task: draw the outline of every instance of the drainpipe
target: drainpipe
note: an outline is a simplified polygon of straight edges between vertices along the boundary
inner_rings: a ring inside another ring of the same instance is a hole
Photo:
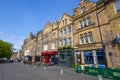
[[[106,6],[104,4],[105,8],[101,11],[97,12],[98,8],[97,10],[98,6],[96,3],[96,15],[98,26],[100,34],[101,41],[102,45],[102,47],[104,51],[105,52],[104,48],[105,50],[105,47],[103,43],[102,32],[100,27],[99,14],[101,12],[105,9],[106,9]],[[107,61],[105,61],[105,63],[108,67],[107,62]],[[106,60],[106,56],[105,54],[105,58]]]

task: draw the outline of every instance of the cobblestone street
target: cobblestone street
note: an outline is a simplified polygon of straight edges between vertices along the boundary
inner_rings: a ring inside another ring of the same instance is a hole
[[[97,77],[89,76],[90,75],[79,74],[75,73],[72,69],[63,67],[55,66],[50,66],[45,69],[43,66],[37,66],[36,68],[31,65],[24,64],[18,63],[14,63],[10,64],[0,64],[0,80],[97,80]],[[63,69],[63,74],[60,73],[60,70]]]

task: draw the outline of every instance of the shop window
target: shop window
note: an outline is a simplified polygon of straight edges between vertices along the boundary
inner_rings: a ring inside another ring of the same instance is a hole
[[[97,52],[96,52],[98,64],[105,64],[105,62],[104,53],[101,51]]]
[[[94,62],[92,52],[84,52],[84,58],[85,64],[94,64]]]
[[[66,59],[66,58],[65,54],[60,54],[60,63],[65,63]]]
[[[120,12],[120,0],[115,0],[114,4],[115,6],[116,12]]]

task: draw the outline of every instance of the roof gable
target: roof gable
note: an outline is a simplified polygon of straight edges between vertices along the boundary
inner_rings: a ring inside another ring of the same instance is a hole
[[[61,28],[65,25],[63,25],[63,20],[67,19],[67,24],[73,23],[72,22],[72,16],[71,16],[66,13],[65,12],[61,18],[59,25],[59,28]]]
[[[43,35],[51,32],[52,30],[52,24],[48,21],[45,26],[43,30]]]

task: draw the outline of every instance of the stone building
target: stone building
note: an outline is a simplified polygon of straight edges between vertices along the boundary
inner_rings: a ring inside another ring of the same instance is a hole
[[[109,22],[111,29],[111,33],[108,35],[112,37],[111,41],[107,43],[109,45],[105,47],[107,48],[106,51],[107,51],[109,55],[106,55],[107,59],[108,66],[111,67],[111,66],[114,67],[120,67],[120,36],[119,38],[120,34],[120,0],[107,0],[103,3],[105,3],[107,13],[105,14],[107,14],[109,18]]]
[[[90,2],[90,0],[81,0],[80,3],[77,8],[74,8],[73,13],[73,15],[71,16],[65,13],[63,15],[59,23],[57,20],[54,20],[53,24],[49,22],[47,22],[47,23],[42,31],[38,32],[37,37],[36,37],[30,33],[29,37],[24,41],[23,48],[24,52],[24,56],[28,56],[32,58],[29,59],[34,62],[35,58],[35,56],[39,58],[41,55],[40,60],[43,62],[50,63],[52,60],[52,62],[56,61],[56,57],[57,59],[58,64],[63,66],[72,67],[73,61],[75,60],[76,65],[82,65],[87,64],[87,65],[91,64],[95,64],[104,65],[108,67],[116,67],[120,66],[120,18],[120,8],[119,3],[120,5],[120,0],[106,0],[102,2]]]
[[[23,60],[24,56],[24,53],[22,49],[20,49],[19,51],[18,49],[17,56],[17,60],[21,60],[19,61]]]
[[[35,35],[31,34],[33,33],[31,31],[27,39],[25,39],[23,44],[22,49],[24,52],[24,58],[25,60],[30,62],[34,62],[35,58],[33,57],[35,57],[35,53],[36,43],[36,39]]]
[[[59,29],[59,35],[58,40],[59,44],[58,45],[59,47],[58,48],[59,52],[58,57],[58,65],[67,66],[68,67],[72,67],[73,60],[73,56],[74,52],[72,46],[73,48],[73,30],[72,21],[72,17],[69,15],[65,13],[64,12],[63,16],[62,16],[60,21],[58,31]]]
[[[112,37],[110,37],[110,33],[109,35],[111,28],[110,30],[110,26],[108,22],[108,15],[107,17],[106,12],[104,4],[99,4],[92,2],[91,2],[87,0],[81,0],[81,1],[78,7],[74,9],[73,21],[74,25],[74,42],[76,62],[78,65],[91,64],[98,64],[107,65],[106,60],[106,51],[104,47],[105,47],[104,44],[105,43],[110,41]]]
[[[48,21],[43,30],[43,48],[41,53],[42,57],[41,59],[43,59],[40,61],[45,62],[49,64],[50,63],[55,63],[55,60],[57,52],[57,48],[58,44],[57,46],[57,41],[58,37],[57,39],[58,35],[58,28],[57,30],[58,25],[58,21],[55,20],[53,24],[49,22]]]
[[[36,47],[35,51],[36,49],[35,54],[35,60],[36,62],[40,62],[40,59],[41,53],[43,49],[43,31],[40,30],[37,34],[36,39]]]

